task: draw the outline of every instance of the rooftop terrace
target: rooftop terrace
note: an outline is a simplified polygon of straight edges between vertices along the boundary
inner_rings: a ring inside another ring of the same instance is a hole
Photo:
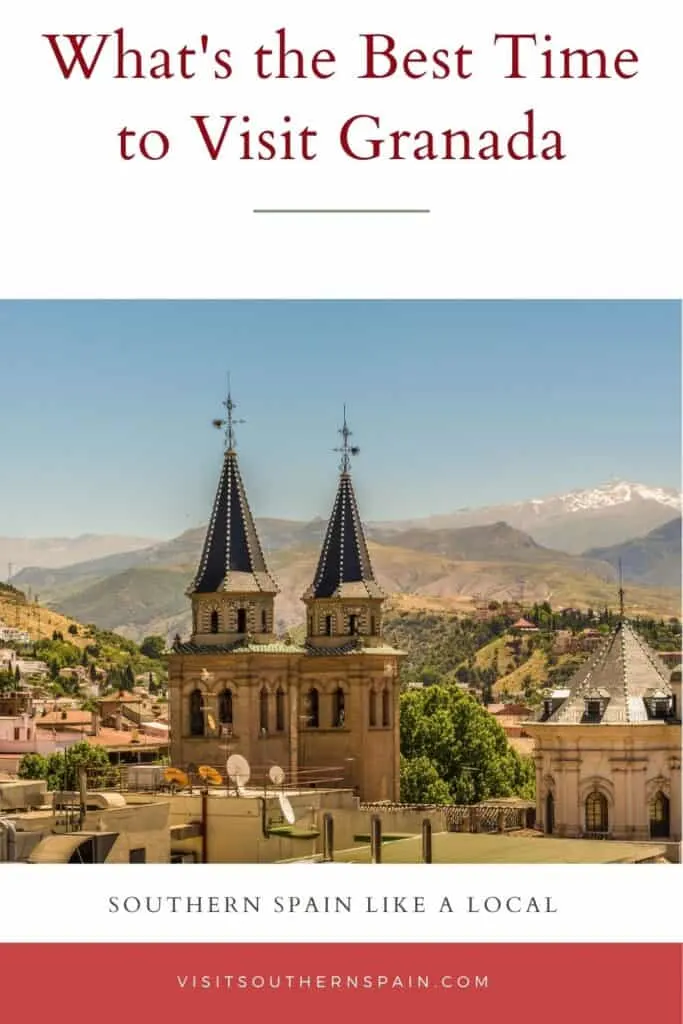
[[[552,838],[537,834],[477,834],[442,832],[432,836],[432,862],[436,864],[511,863],[550,864],[635,863],[665,859],[665,846],[656,844]],[[381,854],[383,864],[409,864],[421,862],[421,835],[406,838],[384,839]],[[371,864],[371,846],[365,845],[350,849],[335,851],[334,859],[338,862]]]

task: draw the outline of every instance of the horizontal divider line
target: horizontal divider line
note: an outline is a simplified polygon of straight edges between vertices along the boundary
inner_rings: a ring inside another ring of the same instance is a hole
[[[430,214],[430,209],[404,208],[258,208],[251,211],[256,214]]]

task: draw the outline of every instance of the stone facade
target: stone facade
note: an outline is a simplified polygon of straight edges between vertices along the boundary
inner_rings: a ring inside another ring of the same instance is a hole
[[[548,833],[568,837],[587,836],[638,841],[654,839],[681,842],[681,731],[680,670],[672,673],[626,622],[621,622],[589,661],[579,669],[565,690],[548,695],[540,718],[523,726],[535,741],[537,823]]]
[[[188,592],[193,608],[193,631],[188,643],[177,639],[168,663],[172,762],[179,767],[206,764],[225,772],[226,756],[239,753],[250,762],[253,783],[263,780],[274,763],[285,769],[290,783],[353,787],[363,800],[399,800],[399,664],[403,653],[385,645],[382,636],[383,594],[373,574],[349,472],[346,426],[345,451],[337,493],[314,580],[304,595],[306,640],[300,645],[273,635],[277,586],[267,567],[242,482],[233,446],[227,450],[197,576]]]
[[[172,762],[179,766],[210,764],[224,769],[227,753],[240,753],[250,762],[254,783],[262,780],[271,764],[281,765],[293,783],[304,785],[319,774],[320,780],[357,789],[360,796],[366,800],[399,799],[399,672],[397,651],[371,647],[344,654],[313,655],[303,646],[276,644],[245,647],[241,650],[211,650],[175,653],[170,660]]]

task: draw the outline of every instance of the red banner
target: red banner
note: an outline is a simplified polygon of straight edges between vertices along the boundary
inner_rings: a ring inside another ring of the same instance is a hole
[[[97,1024],[160,1018],[166,1024],[186,1024],[194,1019],[232,1020],[243,1014],[245,1024],[276,1012],[280,1019],[327,1024],[360,1024],[377,1014],[379,1020],[418,1021],[418,1014],[445,1013],[445,1019],[490,1024],[519,1020],[527,1024],[603,1024],[607,1021],[634,1024],[656,1019],[658,1024],[680,1024],[682,1019],[681,992],[683,946],[668,944],[201,944],[63,944],[0,944],[3,1020],[91,1019]]]

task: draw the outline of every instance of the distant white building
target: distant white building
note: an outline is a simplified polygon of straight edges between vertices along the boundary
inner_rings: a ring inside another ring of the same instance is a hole
[[[26,631],[0,623],[0,642],[26,643],[30,643],[31,641],[30,635]]]

